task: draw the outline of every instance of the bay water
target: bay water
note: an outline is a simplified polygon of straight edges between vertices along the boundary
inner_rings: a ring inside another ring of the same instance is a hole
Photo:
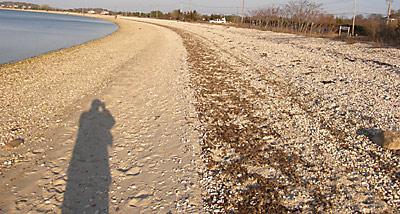
[[[59,14],[42,13],[23,11],[0,10],[0,64],[16,62],[28,58],[40,55],[52,51],[77,45],[95,39],[100,38],[112,33],[118,28],[115,24],[99,19],[94,18]]]

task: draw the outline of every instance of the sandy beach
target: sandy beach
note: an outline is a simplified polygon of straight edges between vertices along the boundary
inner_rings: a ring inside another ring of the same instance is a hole
[[[0,115],[1,159],[0,212],[79,213],[176,213],[215,213],[397,213],[400,207],[400,152],[399,134],[400,128],[400,50],[390,48],[376,48],[366,44],[351,44],[325,39],[217,25],[122,17],[116,20],[120,30],[105,38],[17,63],[0,67]],[[375,138],[390,132],[392,147],[381,145]]]
[[[77,213],[83,210],[75,203],[90,203],[91,198],[82,194],[66,181],[77,179],[83,183],[87,182],[91,175],[73,175],[75,156],[91,148],[91,142],[96,143],[99,136],[94,139],[86,139],[86,144],[79,146],[79,132],[89,133],[95,131],[90,127],[85,128],[80,117],[91,108],[97,99],[103,102],[115,121],[111,131],[110,146],[94,154],[87,153],[87,157],[96,156],[102,160],[108,160],[107,169],[92,172],[100,174],[98,180],[111,175],[112,183],[109,187],[110,199],[88,210],[108,210],[113,213],[122,209],[129,213],[140,210],[158,209],[163,210],[196,210],[200,206],[199,193],[195,194],[198,187],[195,169],[196,134],[192,120],[194,110],[190,108],[190,93],[187,88],[188,76],[185,60],[186,52],[180,37],[171,31],[160,27],[124,20],[116,20],[119,30],[110,36],[75,47],[55,52],[13,64],[2,66],[0,74],[0,101],[1,141],[2,145],[1,156],[1,191],[0,212],[27,212],[32,209],[41,212],[54,212],[58,209],[66,213]],[[67,195],[83,195],[79,202],[63,200],[63,192]],[[56,190],[60,183],[67,183],[71,190]],[[145,209],[138,205],[142,204],[153,204]],[[99,166],[95,165],[87,168],[94,171]],[[21,145],[12,144],[23,138]],[[28,203],[18,203],[28,198]],[[184,200],[191,198],[191,205]],[[133,196],[139,195],[136,203]]]

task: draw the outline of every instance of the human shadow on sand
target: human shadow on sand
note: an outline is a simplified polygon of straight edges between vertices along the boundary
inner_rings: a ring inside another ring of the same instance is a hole
[[[111,176],[109,162],[108,147],[112,146],[113,140],[111,129],[115,124],[115,120],[103,102],[97,99],[92,102],[91,109],[87,112],[82,113],[80,118],[77,139],[67,173],[68,179],[62,207],[62,213],[69,214],[85,213],[89,214],[100,213],[109,213],[109,187],[111,183]]]

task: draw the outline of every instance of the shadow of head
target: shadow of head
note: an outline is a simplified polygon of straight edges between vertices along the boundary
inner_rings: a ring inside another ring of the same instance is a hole
[[[91,107],[90,111],[103,111],[101,110],[105,109],[105,103],[99,100],[100,99],[96,99],[92,101]]]
[[[364,128],[362,129],[357,130],[357,134],[360,135],[366,136],[369,140],[376,144],[383,147],[385,138],[384,135],[384,131],[380,129],[374,128]]]

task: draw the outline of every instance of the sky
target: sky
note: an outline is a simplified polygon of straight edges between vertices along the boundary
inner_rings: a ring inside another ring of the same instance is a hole
[[[136,11],[147,12],[152,10],[171,11],[175,9],[181,8],[184,10],[196,10],[202,13],[234,14],[238,14],[240,10],[242,0],[16,0],[41,4],[48,4],[53,7],[66,8],[95,7],[104,8],[119,11]],[[321,3],[326,11],[332,14],[346,16],[352,14],[353,8],[353,0],[313,0],[318,3]],[[358,4],[357,9],[358,13],[366,15],[376,13],[385,14],[387,10],[386,0],[357,0]],[[282,5],[290,0],[245,0],[245,5],[246,11],[249,11],[273,5]],[[400,9],[400,0],[394,0],[394,4],[393,8],[397,10]]]

